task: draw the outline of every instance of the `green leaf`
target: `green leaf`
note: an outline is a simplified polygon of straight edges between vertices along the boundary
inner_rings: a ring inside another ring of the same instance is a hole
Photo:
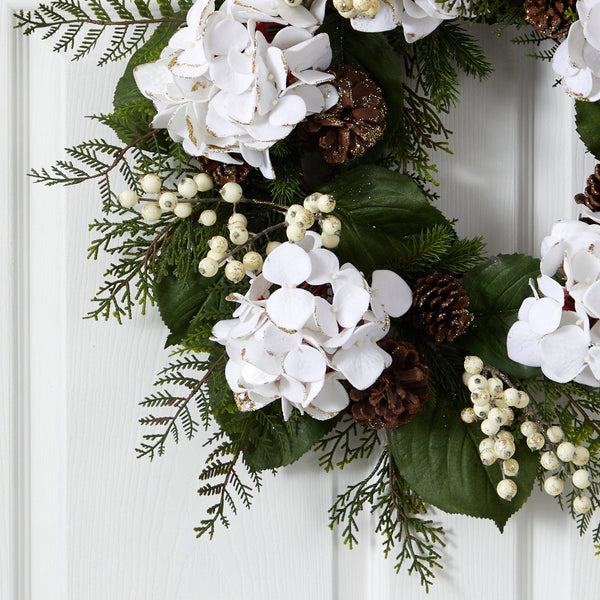
[[[596,102],[576,101],[576,127],[581,139],[585,145],[588,151],[592,153],[596,159],[600,160],[600,103]]]
[[[336,214],[343,222],[343,233],[340,244],[336,251],[342,261],[350,261],[367,275],[391,262],[396,252],[405,250],[404,236],[416,234],[436,225],[444,225],[451,229],[451,225],[437,208],[433,207],[427,200],[422,191],[410,177],[378,166],[364,165],[345,172],[323,187],[320,191],[333,195],[336,201]]]
[[[492,257],[466,274],[463,280],[463,286],[468,292],[471,302],[469,309],[475,314],[475,318],[467,333],[456,341],[469,353],[480,356],[484,361],[510,376],[529,379],[540,375],[540,369],[525,366],[508,359],[506,347],[506,339],[509,328],[517,320],[518,310],[523,300],[532,295],[529,280],[539,275],[539,260],[525,255],[513,254]]]
[[[185,279],[178,278],[171,273],[161,278],[159,282],[154,286],[154,292],[161,317],[171,333],[167,341],[166,346],[179,344],[199,327],[201,323],[207,322],[210,327],[224,315],[230,315],[235,306],[226,299],[232,285],[222,273],[212,278],[205,278],[196,273],[189,274]]]
[[[413,490],[427,502],[449,513],[457,513],[493,520],[501,531],[510,516],[522,506],[531,493],[537,472],[538,460],[522,441],[517,442],[517,450],[514,457],[520,464],[518,476],[513,478],[518,487],[518,493],[511,502],[500,499],[496,492],[496,486],[502,478],[499,461],[489,467],[482,465],[477,447],[484,437],[477,423],[467,424],[460,419],[460,410],[467,402],[467,398],[461,406],[460,399],[436,395],[432,389],[429,400],[413,420],[389,433],[390,443],[394,460],[400,472]]]

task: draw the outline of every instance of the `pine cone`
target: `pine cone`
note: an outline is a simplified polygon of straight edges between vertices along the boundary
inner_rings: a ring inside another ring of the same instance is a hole
[[[428,373],[427,367],[421,363],[419,355],[415,347],[409,343],[396,341],[390,338],[384,338],[378,345],[392,356],[392,365],[384,370],[376,382],[366,390],[358,390],[349,386],[350,405],[349,410],[355,422],[369,429],[393,429],[410,421],[418,412],[429,396]]]
[[[414,292],[413,305],[413,322],[415,327],[424,331],[438,342],[452,342],[458,336],[464,332],[473,320],[474,315],[467,310],[470,302],[468,295],[457,279],[449,275],[443,275],[439,273],[433,273],[417,281]]]
[[[576,195],[575,198],[576,203],[583,204],[593,212],[600,212],[600,164],[596,164],[594,173],[589,176],[587,180],[587,184],[585,189],[585,193]]]
[[[310,151],[317,151],[327,163],[333,164],[342,163],[364,155],[366,151],[377,143],[384,136],[386,107],[380,88],[363,72],[358,71],[349,65],[342,64],[337,66],[331,71],[337,76],[333,83],[337,87],[339,98],[337,104],[325,112],[308,117],[297,129],[298,135],[306,149]]]
[[[526,14],[526,20],[540,33],[549,37],[556,38],[563,36],[567,33],[572,22],[565,14],[568,8],[575,10],[576,0],[527,0],[523,3]]]
[[[201,155],[198,159],[202,171],[209,174],[217,186],[222,186],[229,182],[241,183],[246,178],[253,168],[245,162],[240,165],[224,163],[213,160]],[[241,156],[233,154],[234,157],[241,159]]]

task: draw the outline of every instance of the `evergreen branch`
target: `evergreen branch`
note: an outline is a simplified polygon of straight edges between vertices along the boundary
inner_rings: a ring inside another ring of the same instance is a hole
[[[190,390],[187,396],[182,397],[160,392],[149,397],[140,404],[143,406],[176,408],[174,412],[165,416],[151,416],[140,419],[140,423],[144,426],[159,426],[164,428],[159,434],[153,433],[143,435],[144,442],[136,450],[138,459],[147,455],[152,461],[156,454],[163,455],[167,441],[171,436],[177,444],[179,437],[178,425],[182,427],[188,440],[198,431],[199,424],[193,419],[189,406],[194,399],[199,405],[205,430],[210,425],[210,408],[207,396],[204,392],[204,386],[215,370],[227,355],[224,350],[211,364],[200,379],[192,377],[182,377],[181,370],[189,368],[189,361],[169,366],[160,373],[164,376],[159,378],[155,385],[173,384],[186,387]],[[202,361],[202,368],[207,365]]]
[[[397,573],[407,563],[409,575],[415,572],[419,575],[421,583],[428,592],[433,581],[435,568],[441,568],[441,548],[445,546],[443,529],[429,520],[424,520],[418,516],[426,513],[427,509],[422,500],[410,489],[397,470],[386,446],[372,471],[361,481],[348,487],[344,493],[338,495],[334,504],[330,510],[330,529],[345,524],[342,534],[342,540],[352,548],[358,543],[358,528],[357,517],[367,506],[377,519],[376,533],[382,534],[384,555],[386,559],[391,553],[395,553],[395,569]]]
[[[117,61],[131,54],[146,40],[148,33],[161,23],[184,23],[185,15],[177,15],[173,10],[168,0],[163,0],[160,7],[162,16],[158,17],[153,15],[147,2],[143,0],[136,0],[135,4],[137,13],[131,11],[124,0],[104,0],[108,7],[103,6],[101,0],[85,0],[84,8],[78,0],[56,0],[47,4],[41,4],[32,11],[21,10],[15,14],[17,28],[21,28],[26,36],[38,30],[43,32],[43,39],[59,36],[53,48],[55,52],[73,51],[73,60],[78,60],[88,55],[96,48],[104,33],[113,30],[106,48],[97,65],[102,66],[110,61]],[[106,8],[110,9],[116,14],[115,19]],[[168,3],[170,10],[165,9]]]

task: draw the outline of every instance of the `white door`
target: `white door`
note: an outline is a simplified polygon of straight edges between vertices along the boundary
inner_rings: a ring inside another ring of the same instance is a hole
[[[125,65],[124,61],[98,70],[92,58],[76,63],[51,52],[48,42],[26,38],[12,29],[11,11],[35,5],[29,0],[3,0],[0,7],[0,118],[1,212],[0,225],[0,365],[0,598],[8,600],[255,600],[409,599],[426,597],[416,578],[394,573],[391,560],[384,560],[367,514],[363,518],[360,545],[350,552],[328,528],[327,511],[337,491],[363,472],[360,464],[332,476],[321,472],[313,455],[265,480],[251,511],[241,510],[228,529],[219,528],[213,540],[196,540],[193,530],[209,504],[195,494],[206,450],[202,434],[173,448],[152,463],[136,460],[134,450],[140,436],[138,401],[150,391],[154,376],[168,358],[162,347],[166,332],[155,310],[122,325],[82,320],[107,262],[87,262],[88,222],[101,213],[94,184],[65,189],[35,186],[24,176],[29,167],[48,166],[61,156],[63,147],[107,133],[83,115],[110,111],[114,85]],[[574,215],[573,197],[593,167],[573,132],[571,101],[556,87],[549,66],[523,57],[525,51],[481,28],[485,47],[498,70],[486,83],[465,82],[461,102],[450,120],[454,156],[439,156],[441,208],[447,216],[458,218],[460,234],[486,236],[490,253],[522,251],[534,253],[553,220]],[[431,512],[449,531],[443,564],[430,595],[431,599],[546,600],[600,598],[600,561],[589,538],[578,539],[574,523],[547,497],[537,494],[500,534],[490,522]]]

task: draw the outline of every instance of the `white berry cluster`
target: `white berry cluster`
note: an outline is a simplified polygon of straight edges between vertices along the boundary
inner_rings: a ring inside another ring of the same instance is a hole
[[[381,5],[380,0],[334,0],[333,4],[340,15],[344,18],[350,19],[360,15],[373,18],[379,12]]]
[[[517,492],[517,484],[509,478],[518,475],[519,463],[513,458],[516,448],[513,433],[502,428],[512,425],[515,417],[513,409],[524,409],[529,403],[529,395],[512,387],[505,389],[502,380],[495,376],[487,377],[484,373],[484,364],[481,358],[474,356],[466,356],[464,364],[463,382],[470,389],[473,406],[463,409],[460,416],[465,423],[472,423],[481,419],[481,430],[487,437],[483,439],[479,446],[480,457],[483,465],[490,466],[500,459],[503,478],[497,485],[497,494],[506,501],[512,500]]]
[[[552,496],[557,496],[563,492],[565,479],[570,476],[573,487],[579,491],[579,495],[573,499],[573,510],[579,514],[588,512],[591,508],[591,498],[583,493],[591,485],[590,472],[586,469],[582,468],[588,463],[590,456],[588,449],[582,446],[577,446],[566,440],[562,429],[557,425],[550,426],[544,434],[540,427],[533,421],[526,421],[521,424],[521,432],[526,436],[529,447],[536,450],[543,450],[540,459],[540,464],[549,474],[544,483],[544,491]]]
[[[118,197],[119,203],[125,208],[133,208],[142,200],[144,204],[140,212],[143,219],[150,222],[157,221],[163,213],[172,212],[180,218],[188,218],[192,212],[192,201],[199,192],[207,191],[213,188],[212,178],[207,173],[200,173],[193,177],[185,177],[180,180],[177,187],[177,193],[163,188],[163,181],[156,173],[144,174],[140,181],[140,189],[153,198],[142,198],[133,190],[128,189],[121,192]]]
[[[217,274],[220,267],[224,266],[225,277],[236,284],[242,281],[246,275],[254,277],[262,271],[263,257],[256,251],[246,252],[240,261],[233,258],[234,253],[249,246],[250,244],[278,227],[274,226],[260,233],[250,234],[247,228],[248,219],[236,209],[243,196],[243,190],[238,183],[228,183],[221,189],[221,196],[225,201],[234,205],[234,211],[228,221],[229,241],[221,235],[213,236],[208,242],[209,250],[206,257],[201,260],[198,267],[200,274],[206,277],[212,277]],[[280,225],[285,228],[287,238],[289,242],[300,242],[306,237],[307,231],[317,223],[321,226],[320,246],[330,249],[337,247],[340,241],[341,221],[331,213],[335,207],[335,200],[329,194],[313,193],[305,199],[304,205],[294,204],[286,210],[284,223]],[[209,226],[216,222],[217,216],[215,210],[204,210],[198,220],[203,224]],[[270,241],[266,247],[266,257],[281,244],[276,241]],[[230,250],[229,243],[233,244],[234,248]]]

